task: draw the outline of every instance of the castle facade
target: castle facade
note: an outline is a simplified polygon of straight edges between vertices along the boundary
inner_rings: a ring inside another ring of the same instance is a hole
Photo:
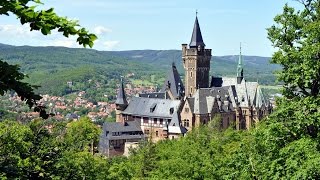
[[[136,97],[131,98],[128,102],[124,89],[123,80],[121,83],[116,102],[116,122],[125,126],[129,122],[136,122],[140,127],[144,137],[151,137],[154,142],[163,139],[173,139],[184,135],[189,131],[204,124],[208,124],[214,117],[219,117],[220,128],[227,128],[231,126],[238,130],[249,129],[271,112],[272,106],[263,94],[258,82],[249,82],[244,79],[243,62],[241,52],[241,48],[236,72],[237,76],[233,78],[219,77],[209,76],[212,53],[211,49],[207,49],[202,37],[201,31],[197,17],[196,17],[192,34],[191,41],[189,44],[182,44],[182,63],[185,71],[184,82],[181,79],[175,64],[172,65],[167,77],[160,92],[140,94]],[[121,143],[126,143],[122,139]]]

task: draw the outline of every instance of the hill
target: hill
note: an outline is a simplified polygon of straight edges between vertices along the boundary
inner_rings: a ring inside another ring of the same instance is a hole
[[[29,75],[28,82],[41,86],[38,91],[41,93],[47,93],[57,95],[64,95],[77,90],[86,90],[94,88],[95,91],[101,94],[105,93],[114,94],[114,89],[121,75],[123,76],[129,73],[135,73],[134,79],[143,79],[150,80],[150,75],[158,85],[164,77],[172,62],[175,62],[182,76],[183,74],[183,68],[181,62],[181,51],[177,50],[144,50],[122,51],[100,51],[89,49],[83,49],[59,47],[42,47],[20,46],[13,46],[0,44],[0,58],[5,60],[12,64],[19,64],[23,72]],[[258,80],[263,84],[274,84],[275,76],[271,73],[280,67],[269,64],[269,58],[256,56],[244,56],[245,74],[249,80]],[[211,66],[211,74],[218,76],[235,76],[238,56],[213,56]],[[67,87],[67,81],[76,82],[72,90]],[[95,87],[98,83],[98,88]]]

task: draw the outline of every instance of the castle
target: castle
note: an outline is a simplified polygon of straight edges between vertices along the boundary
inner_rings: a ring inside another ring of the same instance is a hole
[[[136,97],[131,98],[128,103],[122,80],[116,102],[116,123],[123,127],[116,130],[110,128],[112,123],[105,123],[103,127],[104,132],[101,138],[106,138],[106,132],[111,132],[116,133],[115,138],[110,135],[108,140],[112,147],[123,146],[127,142],[134,142],[140,138],[152,137],[153,142],[163,139],[173,139],[182,136],[194,128],[198,127],[203,124],[208,124],[215,116],[220,115],[221,119],[220,128],[227,128],[232,125],[236,130],[249,129],[271,112],[272,107],[268,100],[264,97],[258,82],[249,82],[244,79],[243,62],[241,52],[241,46],[237,69],[236,78],[216,77],[209,75],[212,53],[211,49],[207,49],[203,40],[198,20],[196,16],[190,44],[182,44],[182,61],[185,72],[184,84],[181,79],[176,67],[173,63],[162,88],[159,92],[140,94]],[[127,135],[120,138],[122,134]]]

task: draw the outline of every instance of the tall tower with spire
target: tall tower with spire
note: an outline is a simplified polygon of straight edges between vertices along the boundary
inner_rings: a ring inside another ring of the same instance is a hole
[[[185,44],[182,44],[182,56],[183,64],[185,71],[185,96],[191,96],[195,93],[198,88],[209,88],[209,77],[211,54],[211,49],[205,49],[205,44],[203,40],[198,20],[197,15],[196,17],[192,34],[191,41],[189,45]]]
[[[238,63],[237,68],[237,84],[241,84],[242,81],[244,77],[243,76],[243,66],[242,53],[241,42],[240,44],[240,50]]]
[[[122,111],[123,111],[127,108],[128,104],[126,97],[126,95],[124,89],[123,79],[121,77],[121,82],[119,90],[117,96],[116,103],[115,101],[116,107],[116,122],[123,122],[123,118],[122,120],[121,115]]]

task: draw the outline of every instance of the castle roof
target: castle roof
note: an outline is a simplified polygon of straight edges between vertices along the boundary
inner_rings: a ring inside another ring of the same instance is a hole
[[[151,98],[154,98],[167,99],[166,97],[168,96],[167,92],[153,92],[149,93],[141,93],[140,92],[139,97]]]
[[[211,113],[213,107],[215,104],[218,108],[220,112],[227,112],[234,111],[235,106],[236,108],[236,103],[235,98],[237,95],[234,86],[225,86],[223,87],[202,88],[201,88],[197,90],[193,97],[194,99],[194,109],[193,113],[198,114],[206,114]]]
[[[105,137],[110,140],[125,139],[137,139],[143,138],[143,133],[140,125],[140,121],[138,120],[134,120],[136,121],[126,121],[125,123],[119,122],[104,122],[102,136]],[[115,133],[120,133],[116,135],[114,135],[112,134]]]
[[[123,81],[121,78],[121,82],[120,87],[118,92],[117,97],[115,104],[123,105],[127,105],[128,103],[126,97],[126,95],[124,89]]]
[[[172,94],[175,98],[180,97],[184,91],[184,86],[182,81],[180,77],[180,75],[174,63],[173,62],[172,67],[168,73],[168,76],[161,90],[159,91],[163,93],[166,92],[166,89],[169,88]]]
[[[181,103],[179,100],[160,99],[158,98],[149,98],[137,97],[133,97],[130,102],[128,106],[123,112],[123,114],[128,114],[138,116],[154,117],[163,118],[168,118],[172,119],[175,111],[176,113]]]
[[[237,93],[239,105],[241,107],[247,107],[252,106],[257,108],[261,108],[263,106],[267,106],[269,105],[267,100],[265,98],[258,83],[259,82],[248,82],[244,80],[239,84],[237,83],[237,79],[235,78],[231,78],[223,77],[222,80],[223,82],[222,86],[227,86],[234,85]]]
[[[205,45],[203,41],[203,40],[200,27],[199,24],[197,16],[196,17],[195,21],[192,35],[190,45],[189,43],[190,48],[195,48],[193,47],[198,48],[196,47],[200,46],[204,47]]]

